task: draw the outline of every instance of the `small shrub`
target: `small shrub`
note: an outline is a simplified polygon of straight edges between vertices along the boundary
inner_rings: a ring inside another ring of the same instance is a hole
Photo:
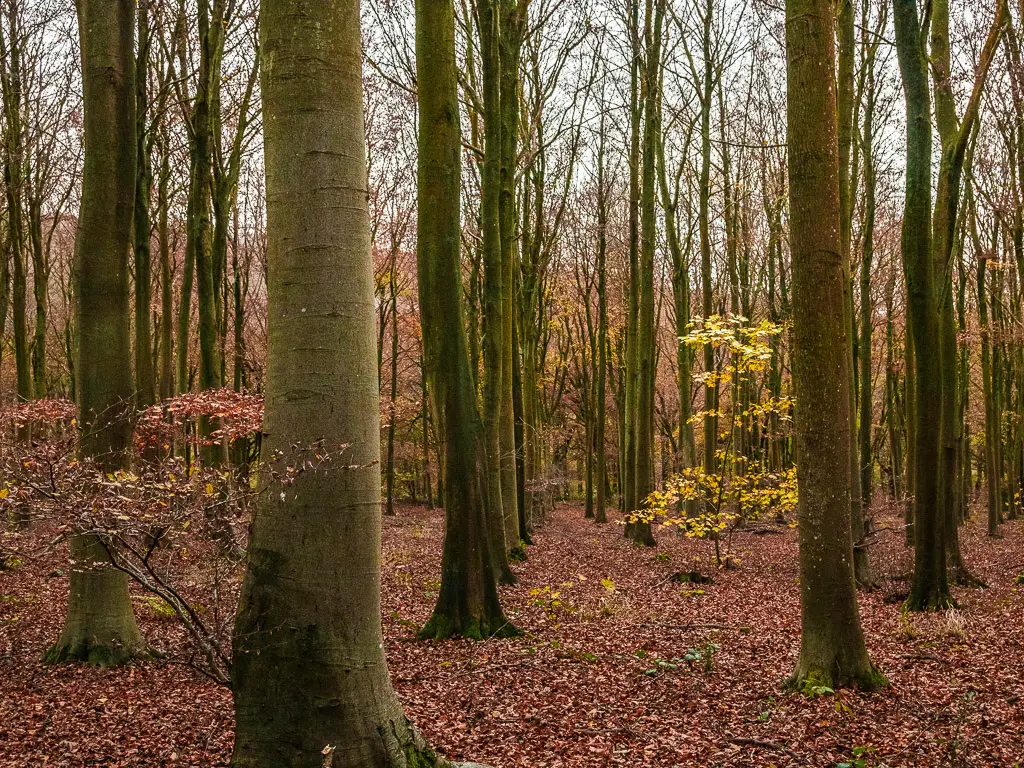
[[[710,641],[697,648],[689,648],[682,659],[692,665],[698,663],[702,665],[704,673],[709,673],[713,671],[715,655],[720,649],[720,645]]]
[[[909,613],[905,611],[900,614],[899,621],[899,633],[902,639],[908,641],[912,641],[918,638],[919,634]]]
[[[145,596],[140,599],[140,603],[154,618],[163,619],[175,619],[177,615],[173,607],[161,598],[154,596]]]

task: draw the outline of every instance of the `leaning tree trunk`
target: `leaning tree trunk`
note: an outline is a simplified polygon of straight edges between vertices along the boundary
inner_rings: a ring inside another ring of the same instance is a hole
[[[84,118],[84,164],[74,266],[79,368],[79,422],[82,428],[80,455],[95,460],[103,472],[114,472],[127,466],[130,456],[132,429],[130,414],[133,386],[131,370],[129,273],[127,259],[131,241],[135,170],[135,66],[133,56],[135,0],[77,0],[82,61]],[[72,539],[69,605],[62,635],[46,655],[49,661],[82,661],[107,666],[148,654],[132,612],[126,574],[111,567],[107,553],[98,537],[78,535]]]
[[[418,284],[428,383],[431,399],[439,415],[438,430],[443,441],[444,500],[446,523],[440,594],[432,616],[420,634],[424,637],[446,637],[456,634],[477,638],[515,633],[500,607],[490,556],[484,508],[482,427],[477,409],[462,310],[460,257],[460,136],[454,37],[454,10],[451,0],[419,0],[417,4],[417,69],[419,82],[418,229]]]
[[[961,553],[955,505],[958,489],[958,461],[961,432],[957,409],[958,363],[957,339],[953,300],[952,259],[955,246],[961,180],[970,136],[978,116],[982,92],[1008,16],[1006,0],[997,0],[994,20],[981,52],[971,95],[961,121],[957,120],[953,93],[950,83],[949,16],[949,0],[936,0],[932,6],[930,63],[932,68],[935,99],[935,118],[941,145],[941,154],[932,219],[932,254],[939,314],[939,334],[938,343],[942,388],[940,407],[940,432],[939,511],[950,578],[957,584],[975,585],[980,583],[968,570]]]
[[[793,379],[798,413],[795,419],[798,455],[802,626],[801,656],[789,684],[800,690],[853,684],[871,689],[887,682],[868,657],[859,617],[853,567],[849,459],[852,435],[848,393],[850,374],[849,327],[842,302],[844,275],[839,238],[839,166],[836,111],[834,17],[830,0],[787,0],[788,128],[794,333],[793,338]]]
[[[267,191],[269,352],[266,391],[266,448],[269,454],[313,449],[331,454],[339,466],[303,473],[262,497],[254,523],[236,623],[232,681],[236,712],[236,733],[232,765],[241,768],[313,767],[360,768],[442,764],[407,720],[391,687],[383,650],[380,617],[380,483],[379,396],[375,364],[374,302],[362,109],[359,4],[353,0],[322,0],[297,13],[289,0],[263,0],[261,24],[262,73]]]

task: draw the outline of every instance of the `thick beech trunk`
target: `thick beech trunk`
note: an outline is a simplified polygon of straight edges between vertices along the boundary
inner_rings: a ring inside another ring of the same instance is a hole
[[[788,94],[787,132],[789,159],[794,332],[793,337],[793,379],[798,411],[796,421],[799,493],[802,636],[800,658],[789,684],[798,689],[855,685],[871,689],[886,683],[868,657],[859,618],[853,567],[849,461],[852,433],[849,407],[850,363],[849,327],[842,302],[845,266],[841,263],[839,172],[836,110],[834,16],[830,0],[787,0],[786,11]]]
[[[80,454],[95,460],[103,471],[112,473],[129,465],[132,430],[131,412],[133,386],[131,370],[129,269],[127,260],[131,242],[135,170],[135,66],[133,55],[136,0],[77,0],[82,61],[85,147],[81,202],[75,248],[76,323],[78,335]],[[46,656],[51,661],[82,661],[102,665],[117,664],[148,653],[132,613],[126,574],[113,569],[102,543],[93,536],[76,536],[71,543],[72,562],[68,612],[62,634]]]
[[[264,0],[261,13],[262,76],[267,186],[269,345],[266,391],[266,450],[301,451],[321,440],[340,466],[306,472],[262,497],[254,523],[236,623],[232,678],[236,713],[236,732],[232,765],[240,768],[308,767],[375,768],[443,765],[405,717],[390,684],[383,649],[380,618],[380,427],[375,359],[374,304],[362,108],[359,4],[353,0],[330,0],[304,5],[300,14],[291,0]]]

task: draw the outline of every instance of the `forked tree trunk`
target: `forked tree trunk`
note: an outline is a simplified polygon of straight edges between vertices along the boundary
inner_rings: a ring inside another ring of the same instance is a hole
[[[454,11],[451,0],[418,0],[416,44],[419,97],[417,243],[419,296],[428,385],[439,419],[436,423],[443,443],[444,500],[446,523],[440,594],[432,616],[420,636],[441,638],[456,634],[477,638],[516,633],[501,610],[491,560],[484,508],[482,428],[477,410],[462,310],[460,257],[460,136],[455,54]],[[358,37],[353,55],[358,56]]]
[[[796,426],[799,486],[802,634],[800,658],[789,684],[799,690],[850,685],[873,688],[887,683],[868,657],[859,618],[853,568],[849,459],[852,436],[848,394],[851,358],[846,318],[842,301],[844,274],[840,242],[839,164],[836,115],[834,15],[830,0],[787,0],[786,27],[788,74],[788,131],[794,332],[792,369],[797,408]]]
[[[236,712],[236,733],[232,765],[238,768],[277,768],[284,766],[358,768],[445,764],[429,750],[405,716],[391,686],[383,650],[380,617],[380,428],[375,357],[374,302],[362,109],[359,4],[353,0],[327,0],[306,4],[300,14],[291,0],[265,0],[262,5],[261,46],[265,56],[262,74],[268,211],[269,348],[266,393],[266,448],[269,454],[297,445],[300,452],[322,439],[338,466],[304,473],[262,497],[254,523],[236,625],[232,678]]]
[[[82,427],[80,455],[95,460],[104,472],[114,472],[127,466],[130,457],[132,388],[130,330],[130,297],[127,259],[131,243],[135,170],[135,66],[133,56],[135,0],[77,0],[82,62],[85,146],[81,204],[76,239],[75,269],[76,321],[79,343],[79,422]],[[61,637],[47,653],[48,661],[83,661],[106,666],[148,654],[132,612],[126,575],[112,568],[106,551],[95,536],[76,536],[71,543],[72,562],[68,611]]]
[[[952,602],[946,575],[946,554],[942,523],[939,475],[940,467],[940,422],[935,410],[942,397],[941,361],[938,347],[939,321],[931,246],[931,109],[926,56],[922,44],[922,31],[915,0],[894,0],[894,20],[896,44],[907,109],[907,155],[906,188],[901,245],[907,288],[909,340],[912,334],[914,369],[914,398],[912,456],[914,462],[912,487],[915,554],[914,578],[907,606],[914,610],[943,609]]]
[[[932,221],[932,254],[939,315],[939,336],[936,341],[942,380],[940,415],[939,525],[944,527],[943,533],[949,576],[958,585],[976,585],[980,583],[968,570],[961,553],[957,521],[958,465],[959,448],[962,437],[957,407],[958,361],[956,326],[954,317],[952,263],[955,245],[961,181],[969,140],[980,109],[980,101],[990,67],[1001,38],[1005,20],[1008,16],[1006,0],[997,0],[994,20],[980,55],[972,91],[961,121],[957,119],[950,72],[949,25],[950,12],[948,0],[936,0],[932,6],[930,63],[932,68],[935,99],[935,118],[940,139],[941,153]]]
[[[502,264],[500,228],[501,138],[499,32],[499,15],[498,0],[477,0],[475,4],[479,31],[482,65],[485,148],[486,152],[481,173],[481,200],[480,207],[484,277],[483,304],[484,309],[483,338],[484,376],[482,401],[484,430],[487,526],[492,562],[499,580],[504,583],[512,583],[516,580],[508,564],[503,505],[502,445],[503,367],[505,271]]]

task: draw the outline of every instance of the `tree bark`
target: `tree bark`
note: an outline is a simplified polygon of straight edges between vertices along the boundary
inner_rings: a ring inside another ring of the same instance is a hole
[[[266,392],[266,450],[306,450],[319,440],[345,467],[306,472],[262,497],[254,523],[236,623],[232,677],[237,729],[232,764],[235,768],[320,767],[328,754],[333,768],[447,765],[429,749],[404,715],[389,680],[380,625],[380,447],[379,394],[375,366],[374,304],[361,91],[360,5],[353,0],[327,0],[299,5],[292,0],[263,0],[260,44],[266,56],[262,73],[267,191],[269,349]]]
[[[82,64],[84,119],[84,163],[81,201],[75,247],[76,323],[78,334],[80,455],[95,461],[102,472],[112,473],[128,467],[131,453],[133,386],[131,368],[129,271],[127,260],[131,241],[136,163],[135,150],[135,63],[133,57],[136,0],[77,0]],[[82,661],[103,666],[118,664],[149,653],[132,613],[126,574],[111,567],[107,553],[98,537],[78,535],[71,540],[72,564],[67,618],[60,638],[47,654],[48,661]]]
[[[647,0],[645,12],[646,55],[642,75],[643,145],[642,155],[641,238],[638,279],[639,283],[636,344],[635,381],[636,393],[635,428],[635,479],[636,509],[647,507],[647,497],[654,489],[654,398],[656,367],[654,260],[657,232],[656,209],[656,148],[660,138],[658,128],[658,93],[660,78],[662,25],[665,11],[665,0]],[[632,541],[648,546],[655,545],[651,522],[638,521],[632,527]]]
[[[940,421],[933,408],[942,399],[941,353],[937,343],[940,329],[930,227],[931,189],[931,103],[923,35],[915,0],[894,0],[894,19],[897,52],[905,96],[907,115],[907,142],[906,187],[901,245],[907,291],[908,317],[913,344],[915,397],[913,455],[915,464],[913,493],[915,558],[914,577],[907,605],[912,610],[939,610],[952,604],[946,572],[946,551],[942,519],[940,472]]]
[[[416,45],[419,101],[417,237],[419,295],[429,393],[440,418],[435,422],[443,443],[444,499],[446,523],[440,594],[432,616],[420,636],[442,638],[457,634],[478,639],[516,632],[501,610],[493,573],[484,506],[482,431],[469,362],[463,311],[460,260],[460,135],[455,56],[454,17],[452,0],[418,0]]]
[[[840,209],[835,68],[834,16],[830,0],[786,0],[786,35],[788,87],[787,133],[789,160],[794,331],[793,336],[793,379],[798,411],[796,421],[799,493],[802,634],[800,658],[789,684],[800,690],[851,685],[871,689],[887,683],[869,659],[860,624],[853,568],[849,460],[852,435],[849,402],[850,371],[849,328],[842,303],[844,275],[840,237]]]
[[[486,462],[484,468],[486,482],[487,530],[491,548],[491,560],[500,582],[510,584],[516,581],[508,562],[503,506],[502,436],[504,312],[505,272],[502,262],[500,221],[501,151],[502,129],[500,95],[499,11],[498,0],[476,0],[476,12],[482,62],[485,151],[481,176],[481,216],[484,281],[483,301],[484,313],[483,345],[484,373],[482,405]]]
[[[148,1],[138,3],[138,36],[136,62],[136,160],[133,252],[134,250],[135,388],[138,405],[143,408],[153,404],[156,398],[156,384],[152,348],[150,315],[151,307],[150,198],[152,183],[147,125],[148,117],[148,85],[147,78],[149,54],[151,44]]]
[[[851,338],[855,335],[851,267],[851,245],[856,179],[856,146],[854,142],[856,98],[854,86],[855,30],[852,0],[840,0],[838,19],[838,81],[837,86],[840,217],[840,242],[844,279],[843,285],[844,311]],[[862,493],[861,460],[856,439],[850,442],[849,464],[851,477],[851,530],[854,547],[854,569],[857,583],[866,587],[872,586],[874,581],[867,549],[864,545],[865,530],[864,517],[865,506]],[[856,396],[854,344],[850,343],[850,362],[847,368],[850,379],[848,390],[851,425],[856,435],[857,400]]]

